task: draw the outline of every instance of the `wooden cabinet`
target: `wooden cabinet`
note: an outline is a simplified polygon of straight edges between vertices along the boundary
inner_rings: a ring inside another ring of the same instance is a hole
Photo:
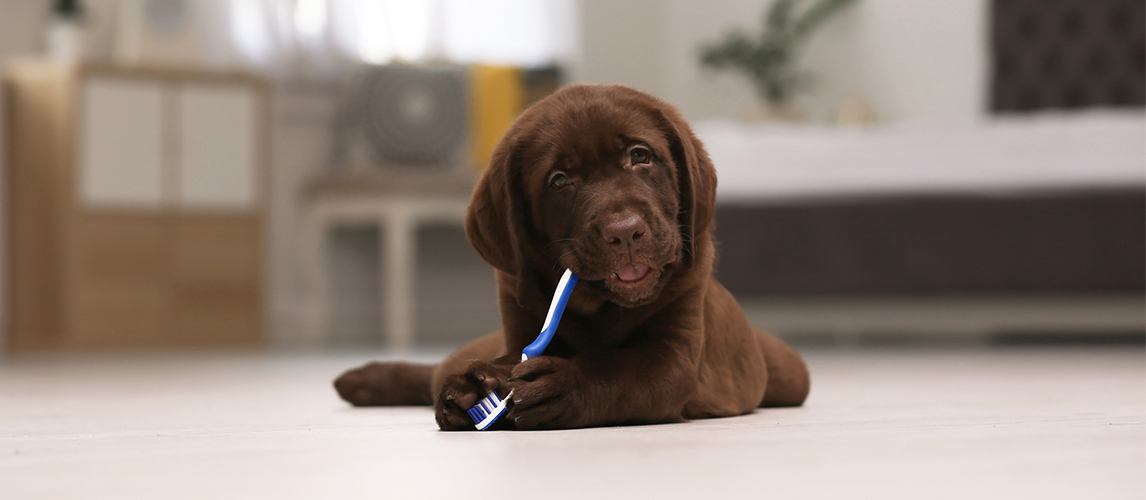
[[[27,61],[12,64],[5,73],[8,120],[9,341],[11,349],[32,349],[257,343],[263,336],[263,219],[267,181],[267,89],[260,80],[243,75]]]

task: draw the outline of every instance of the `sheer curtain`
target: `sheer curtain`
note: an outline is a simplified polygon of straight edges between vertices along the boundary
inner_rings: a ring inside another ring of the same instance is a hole
[[[217,3],[227,20],[225,36],[206,38],[230,40],[232,47],[227,57],[238,63],[278,73],[326,74],[357,63],[381,64],[397,60],[411,62],[442,60],[463,63],[482,63],[524,66],[528,67],[573,61],[578,55],[579,0],[209,0]]]

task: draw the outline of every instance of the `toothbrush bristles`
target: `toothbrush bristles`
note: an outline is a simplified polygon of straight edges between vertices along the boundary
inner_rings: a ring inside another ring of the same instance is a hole
[[[506,408],[505,401],[500,398],[494,390],[467,411],[478,430],[484,430],[493,424],[500,416]]]

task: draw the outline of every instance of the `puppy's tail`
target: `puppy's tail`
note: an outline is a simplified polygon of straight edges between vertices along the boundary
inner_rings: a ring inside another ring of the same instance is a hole
[[[361,367],[349,370],[338,377],[334,382],[334,386],[341,398],[355,406],[395,406],[432,405],[431,380],[436,365],[407,363],[403,362],[389,362],[385,363],[371,362]]]

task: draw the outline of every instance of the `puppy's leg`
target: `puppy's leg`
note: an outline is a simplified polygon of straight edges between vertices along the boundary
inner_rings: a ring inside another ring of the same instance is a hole
[[[438,365],[418,364],[404,362],[370,363],[343,373],[334,382],[335,389],[344,400],[356,406],[432,405],[441,391],[446,377],[452,374],[464,373],[468,365],[475,360],[493,360],[503,348],[500,331],[474,341],[455,352]]]
[[[381,406],[426,405],[432,404],[430,388],[434,365],[417,364],[402,362],[381,363],[373,362],[358,368],[347,371],[337,378],[334,383],[335,389],[344,400],[356,406]]]
[[[768,377],[767,388],[760,407],[774,407],[801,406],[806,399],[810,390],[810,378],[808,370],[800,355],[793,349],[781,340],[767,333],[754,329],[757,336],[758,344],[762,350],[767,364]]]

